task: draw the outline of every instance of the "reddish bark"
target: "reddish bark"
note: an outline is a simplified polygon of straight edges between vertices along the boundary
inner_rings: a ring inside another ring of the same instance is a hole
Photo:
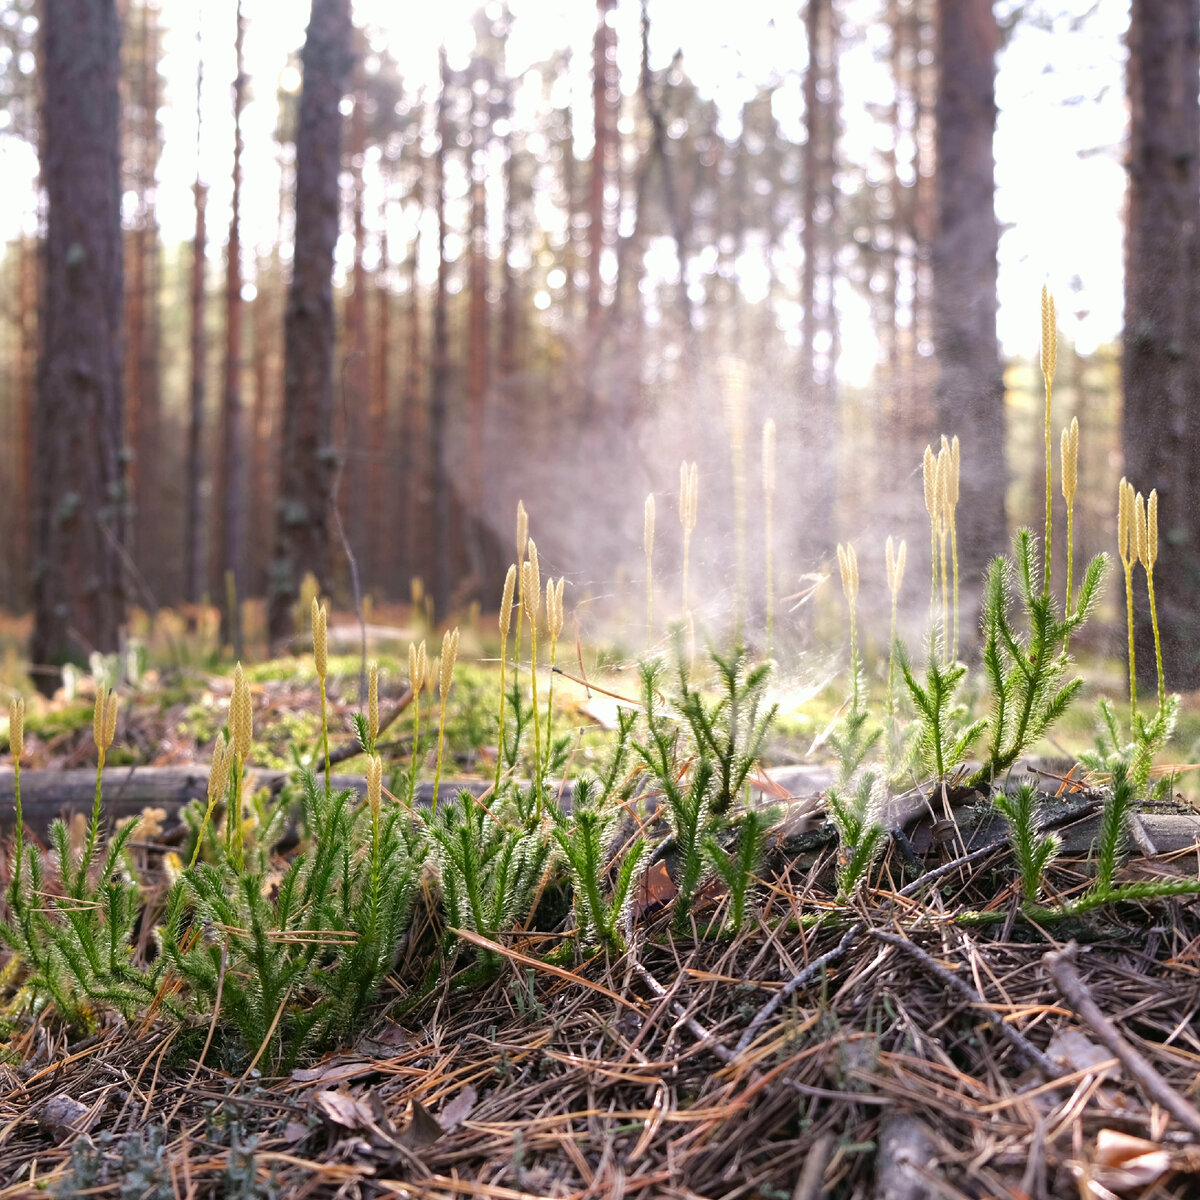
[[[1200,686],[1200,625],[1195,598],[1200,569],[1200,528],[1195,519],[1195,473],[1200,454],[1200,423],[1196,416],[1196,397],[1200,392],[1200,117],[1196,84],[1200,71],[1200,0],[1135,0],[1130,11],[1128,81],[1130,127],[1123,360],[1125,473],[1144,495],[1157,488],[1163,550],[1156,565],[1155,578],[1165,671],[1172,688],[1191,689]],[[1149,680],[1153,675],[1154,653],[1148,629],[1142,628],[1138,646],[1138,664]]]
[[[349,0],[314,0],[302,59],[303,81],[297,135],[296,223],[293,274],[285,319],[285,385],[280,490],[276,519],[276,540],[269,588],[268,625],[271,641],[283,640],[291,631],[293,606],[303,574],[311,570],[328,587],[331,562],[329,503],[335,456],[332,435],[335,329],[332,286],[333,255],[338,232],[341,119],[339,108],[351,64],[351,22]]]
[[[1006,548],[1005,520],[1004,387],[996,328],[998,228],[994,212],[995,57],[999,38],[990,0],[941,0],[938,7],[937,177],[937,225],[932,247],[934,344],[937,356],[936,425],[929,434],[960,437],[963,467],[957,520],[959,555],[964,580],[973,587],[992,557]]]
[[[54,669],[93,650],[117,651],[124,604],[121,565],[123,533],[122,260],[119,137],[120,28],[113,0],[60,0],[42,12],[44,80],[42,166],[48,209],[37,405],[34,417],[35,493],[33,662]],[[58,683],[55,669],[37,675],[38,685],[48,693]]]
[[[438,230],[438,266],[433,321],[432,365],[430,383],[428,454],[433,513],[432,536],[433,601],[437,618],[443,620],[449,608],[451,591],[451,502],[446,440],[450,364],[447,301],[450,265],[447,257],[446,154],[452,138],[449,110],[450,74],[444,46],[439,55],[441,85],[438,106],[438,147],[434,161],[434,193]]]
[[[196,88],[197,140],[197,173],[193,188],[195,219],[193,242],[190,299],[190,365],[187,444],[185,466],[184,598],[194,605],[200,602],[203,583],[201,521],[201,487],[203,471],[202,439],[203,435],[206,367],[205,298],[207,188],[199,174],[199,143],[202,109],[203,57],[199,54],[200,38],[197,34],[198,58]]]
[[[243,57],[245,23],[240,0],[236,7],[235,76],[232,89],[234,118],[231,218],[226,253],[225,296],[225,349],[219,449],[214,497],[215,535],[210,587],[213,600],[218,603],[222,616],[222,640],[233,645],[236,658],[242,655],[242,637],[239,609],[244,596],[245,486],[245,440],[242,391],[243,313],[240,230],[243,140],[242,115],[245,103],[245,79]],[[230,608],[230,589],[237,602]]]

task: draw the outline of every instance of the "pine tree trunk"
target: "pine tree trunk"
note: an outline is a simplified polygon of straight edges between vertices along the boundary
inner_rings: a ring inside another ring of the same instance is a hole
[[[249,498],[250,510],[260,518],[251,523],[246,566],[247,594],[258,596],[265,594],[267,583],[267,567],[270,557],[270,526],[261,516],[272,511],[274,462],[272,450],[276,440],[278,361],[278,340],[282,325],[280,318],[282,306],[277,301],[280,284],[279,258],[277,251],[268,258],[260,258],[256,270],[257,290],[251,309],[253,401],[251,421]]]
[[[193,186],[195,210],[195,227],[192,246],[190,367],[187,447],[185,465],[186,488],[184,542],[184,596],[192,604],[198,604],[201,598],[203,574],[203,542],[201,534],[201,488],[203,473],[203,439],[206,350],[205,320],[206,207],[207,189],[198,176]]]
[[[516,372],[521,361],[518,320],[519,306],[518,286],[512,260],[514,246],[516,202],[516,155],[512,126],[511,103],[514,87],[510,80],[506,83],[508,123],[503,139],[504,153],[504,185],[503,246],[501,252],[501,306],[498,360],[498,372],[502,381],[508,382]]]
[[[126,14],[129,30],[127,72],[129,99],[125,109],[125,164],[129,189],[136,199],[131,230],[126,234],[127,254],[125,301],[125,389],[126,443],[131,452],[127,469],[127,485],[132,506],[129,534],[131,556],[137,570],[138,601],[152,607],[163,583],[162,556],[158,535],[162,506],[159,461],[160,386],[158,360],[159,246],[152,196],[160,154],[159,119],[159,38],[157,9],[144,2]]]
[[[338,233],[341,126],[340,104],[351,64],[351,22],[349,0],[314,0],[302,59],[303,79],[296,147],[296,210],[293,273],[285,319],[285,387],[280,489],[268,608],[268,626],[271,642],[285,639],[292,627],[292,609],[303,573],[311,571],[328,587],[331,561],[329,506],[334,463],[332,428],[334,389],[333,370],[335,329],[332,284],[333,256]]]
[[[478,86],[472,88],[472,142],[470,157],[471,211],[467,348],[467,475],[461,499],[466,507],[466,546],[472,574],[481,580],[485,569],[482,557],[482,526],[487,467],[484,444],[484,428],[491,359],[491,324],[488,294],[490,269],[488,253],[486,188],[486,168],[492,121],[490,64],[478,61],[474,65]]]
[[[379,448],[370,444],[368,433],[368,409],[369,351],[366,308],[367,276],[364,259],[366,238],[364,165],[367,139],[366,101],[361,53],[364,40],[355,31],[354,106],[350,119],[346,159],[351,183],[351,226],[353,234],[353,260],[349,292],[344,305],[344,332],[342,361],[335,377],[335,426],[341,423],[343,451],[345,463],[337,502],[343,515],[345,532],[364,578],[369,572],[368,559],[373,550],[367,532],[367,515],[369,502],[367,460]]]
[[[16,510],[13,543],[15,558],[14,569],[17,585],[11,600],[14,609],[22,610],[27,606],[31,585],[32,549],[31,542],[34,502],[33,432],[39,339],[39,309],[38,300],[43,263],[41,258],[39,239],[24,236],[19,243],[18,278],[19,327],[18,334],[15,438],[16,468],[14,475]]]
[[[802,251],[802,346],[799,383],[800,411],[797,423],[800,444],[805,447],[801,469],[808,484],[802,504],[813,517],[805,522],[807,555],[826,555],[837,536],[834,526],[836,486],[836,384],[837,320],[834,305],[836,216],[837,194],[833,184],[837,144],[837,37],[833,0],[809,0],[805,18],[809,57],[803,80],[807,133],[801,164]]]
[[[365,577],[367,589],[385,589],[387,565],[392,558],[391,541],[395,515],[391,505],[398,492],[392,485],[396,480],[391,449],[393,441],[389,427],[389,401],[391,378],[391,331],[390,248],[386,230],[387,208],[385,196],[384,231],[380,245],[380,263],[373,283],[375,331],[370,357],[371,373],[368,421],[368,440],[371,451],[367,473],[371,500],[367,512],[367,531],[368,563]]]
[[[440,52],[440,93],[438,103],[438,147],[434,162],[434,187],[438,232],[438,262],[433,325],[432,367],[430,385],[428,458],[433,511],[433,587],[432,592],[436,616],[440,620],[446,618],[451,596],[451,503],[446,441],[450,362],[447,302],[450,265],[447,246],[448,227],[446,209],[446,154],[452,139],[449,111],[449,73],[444,46]]]
[[[994,212],[995,59],[998,35],[990,0],[939,0],[937,42],[940,73],[937,96],[937,224],[933,242],[934,342],[937,357],[936,426],[929,434],[960,437],[962,470],[957,522],[960,566],[964,589],[964,612],[971,613],[988,561],[1006,548],[1005,497],[1006,492],[1004,386],[996,329],[998,227]]]
[[[36,470],[33,659],[40,689],[52,692],[65,661],[84,661],[89,651],[117,651],[124,604],[121,561],[123,537],[122,256],[119,137],[120,29],[114,0],[58,0],[42,9],[44,79],[42,173],[48,201],[42,334],[34,435]]]
[[[418,530],[422,525],[426,504],[427,481],[425,445],[426,441],[422,345],[422,327],[419,279],[420,242],[419,223],[426,201],[424,162],[419,165],[413,191],[417,214],[417,230],[408,248],[405,303],[405,363],[404,384],[399,422],[403,504],[398,551],[399,566],[398,591],[403,592],[418,571]]]
[[[1200,108],[1197,101],[1197,80],[1200,75],[1200,2],[1196,0],[1133,0],[1129,33],[1128,97],[1131,115],[1126,249],[1123,424],[1126,477],[1143,494],[1158,490],[1160,548],[1155,579],[1165,669],[1170,687],[1188,689],[1200,686],[1200,614],[1195,591],[1200,575],[1200,529],[1195,510],[1196,472],[1200,454],[1200,424],[1195,403],[1200,391],[1200,169]],[[1137,647],[1139,673],[1148,683],[1154,676],[1154,651],[1147,627],[1141,629]]]
[[[616,6],[616,0],[597,0],[597,23],[593,41],[593,126],[594,140],[588,191],[588,251],[586,329],[587,360],[585,366],[585,419],[595,419],[605,401],[600,379],[600,355],[603,319],[601,261],[606,242],[606,213],[605,194],[615,161],[617,84],[615,54],[616,38],[609,19]]]
[[[245,483],[244,456],[245,439],[242,392],[242,325],[243,313],[240,230],[243,140],[242,117],[245,101],[245,79],[243,57],[245,23],[240,0],[236,7],[235,76],[233,87],[234,133],[231,216],[226,255],[225,298],[225,349],[221,422],[214,505],[216,535],[210,587],[212,598],[221,612],[221,642],[232,645],[236,659],[243,655],[240,607],[244,599]]]
[[[202,126],[203,60],[201,33],[198,26],[196,39],[197,55],[196,91],[196,176],[193,186],[195,221],[193,240],[190,288],[190,366],[188,404],[188,427],[185,463],[185,505],[183,539],[184,573],[183,596],[192,605],[200,603],[203,577],[203,542],[201,534],[201,490],[203,471],[203,435],[206,364],[205,309],[206,286],[206,213],[207,191],[200,174],[200,141]]]

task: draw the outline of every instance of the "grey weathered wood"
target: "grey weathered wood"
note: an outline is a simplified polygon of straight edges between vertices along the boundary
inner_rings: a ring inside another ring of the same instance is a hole
[[[108,820],[132,815],[149,806],[166,809],[169,818],[191,799],[206,796],[207,764],[190,767],[111,767],[105,772],[104,811]],[[95,784],[95,770],[26,770],[22,772],[22,801],[26,824],[33,832],[43,832],[55,817],[76,811],[91,813]],[[1200,814],[1188,812],[1145,812],[1140,819],[1160,855],[1200,845]],[[1006,824],[985,805],[967,805],[953,809],[957,831],[951,830],[947,851],[952,855],[959,840],[968,850],[1003,836]],[[928,807],[920,797],[901,798],[889,819],[907,829],[915,850],[923,854],[931,850],[935,839]],[[820,768],[788,767],[768,771],[773,781],[801,800],[818,797],[831,782],[831,773]],[[1099,814],[1094,814],[1060,831],[1064,854],[1087,857],[1099,833]],[[0,767],[0,830],[11,830],[15,813],[12,768]],[[453,801],[463,787],[480,795],[490,784],[484,779],[443,780],[439,789],[439,806]],[[278,789],[288,779],[290,771],[251,769],[251,786]],[[333,775],[334,787],[350,787],[365,795],[365,778],[360,775]],[[432,782],[418,783],[417,801],[426,806],[432,801]],[[563,807],[570,807],[570,784],[562,788]],[[822,816],[817,808],[813,824],[819,826]]]
[[[169,820],[190,800],[207,796],[208,766],[189,767],[122,767],[105,770],[103,797],[105,819],[110,820],[136,815],[147,807],[165,808]],[[91,813],[97,777],[93,769],[72,770],[23,770],[21,775],[22,809],[27,828],[42,834],[54,818],[76,812]],[[12,830],[15,814],[14,774],[11,768],[0,768],[0,830]],[[481,780],[444,781],[439,788],[439,803],[443,805],[453,800],[462,787],[480,793],[489,785]],[[250,770],[249,786],[279,789],[291,773],[280,770]],[[351,787],[365,796],[366,784],[363,775],[333,775],[335,788]],[[433,783],[418,783],[417,802],[428,806],[432,799]]]

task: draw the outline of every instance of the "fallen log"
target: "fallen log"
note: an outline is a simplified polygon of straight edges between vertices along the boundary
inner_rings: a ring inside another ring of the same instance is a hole
[[[105,769],[102,807],[107,822],[136,815],[146,808],[162,808],[170,822],[189,801],[207,797],[208,766],[186,767],[122,767]],[[21,771],[22,808],[26,828],[43,835],[54,818],[80,812],[90,814],[94,801],[96,774],[92,769]],[[15,815],[14,773],[11,768],[0,768],[0,831],[12,831]],[[277,791],[293,773],[282,770],[249,770],[248,786]],[[449,803],[464,788],[480,794],[490,785],[484,780],[443,781],[439,788],[439,805]],[[364,775],[333,775],[334,788],[352,788],[362,796],[367,792]],[[433,786],[431,782],[417,784],[417,802],[426,805],[432,802]]]
[[[184,767],[123,767],[106,769],[104,783],[104,811],[107,821],[137,815],[146,807],[164,808],[169,822],[188,801],[206,796],[208,765]],[[76,812],[91,813],[95,788],[95,770],[26,770],[21,775],[23,813],[28,829],[43,834],[54,818]],[[947,854],[960,842],[966,850],[1005,835],[1005,821],[986,804],[956,808],[954,828],[936,828],[924,800],[901,805],[894,818],[908,830],[913,848],[922,855],[944,840]],[[1177,852],[1200,844],[1200,813],[1182,812],[1142,812],[1140,822],[1158,854]],[[789,767],[767,771],[775,794],[781,790],[801,798],[816,796],[829,785],[832,773],[818,769]],[[1064,855],[1088,856],[1098,835],[1100,818],[1098,811],[1059,831]],[[14,820],[14,777],[11,767],[0,768],[0,831],[11,831]],[[453,801],[464,788],[478,795],[487,790],[491,781],[476,778],[443,781],[439,788],[439,807]],[[251,770],[250,787],[278,790],[293,773],[282,770]],[[334,788],[352,788],[365,796],[366,785],[364,776],[333,774]],[[432,802],[433,783],[418,783],[417,802],[427,806]],[[1048,811],[1070,808],[1070,803],[1048,801]],[[568,783],[561,791],[564,807],[569,808],[571,789]],[[810,826],[821,824],[819,810]]]

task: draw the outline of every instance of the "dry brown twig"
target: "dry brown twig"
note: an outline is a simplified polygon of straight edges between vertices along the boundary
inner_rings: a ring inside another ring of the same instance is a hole
[[[1096,1003],[1075,966],[1078,950],[1077,944],[1072,940],[1063,949],[1051,951],[1043,956],[1043,960],[1060,992],[1077,1014],[1126,1068],[1149,1098],[1167,1111],[1196,1135],[1200,1135],[1200,1111],[1170,1086],[1154,1068],[1124,1037]]]
[[[872,929],[869,934],[875,939],[902,951],[920,965],[924,970],[948,989],[955,992],[970,1005],[981,1010],[989,1021],[1027,1065],[1038,1070],[1048,1079],[1054,1079],[1060,1072],[1051,1059],[1039,1050],[1000,1015],[993,1010],[975,989],[939,964],[926,952],[906,937],[884,930]]]
[[[728,1066],[737,1061],[737,1054],[726,1047],[708,1030],[691,1016],[680,1002],[672,1000],[671,1007],[675,1014],[682,1019],[684,1025],[698,1040],[703,1048],[709,1049],[719,1059]],[[631,965],[646,984],[660,999],[667,996],[667,989],[639,962],[634,960]]]
[[[396,703],[381,719],[377,731],[377,735],[385,730],[405,712],[412,702],[413,698],[412,688],[407,688]],[[353,758],[364,752],[356,739],[334,749],[330,753],[330,765],[335,765]]]

